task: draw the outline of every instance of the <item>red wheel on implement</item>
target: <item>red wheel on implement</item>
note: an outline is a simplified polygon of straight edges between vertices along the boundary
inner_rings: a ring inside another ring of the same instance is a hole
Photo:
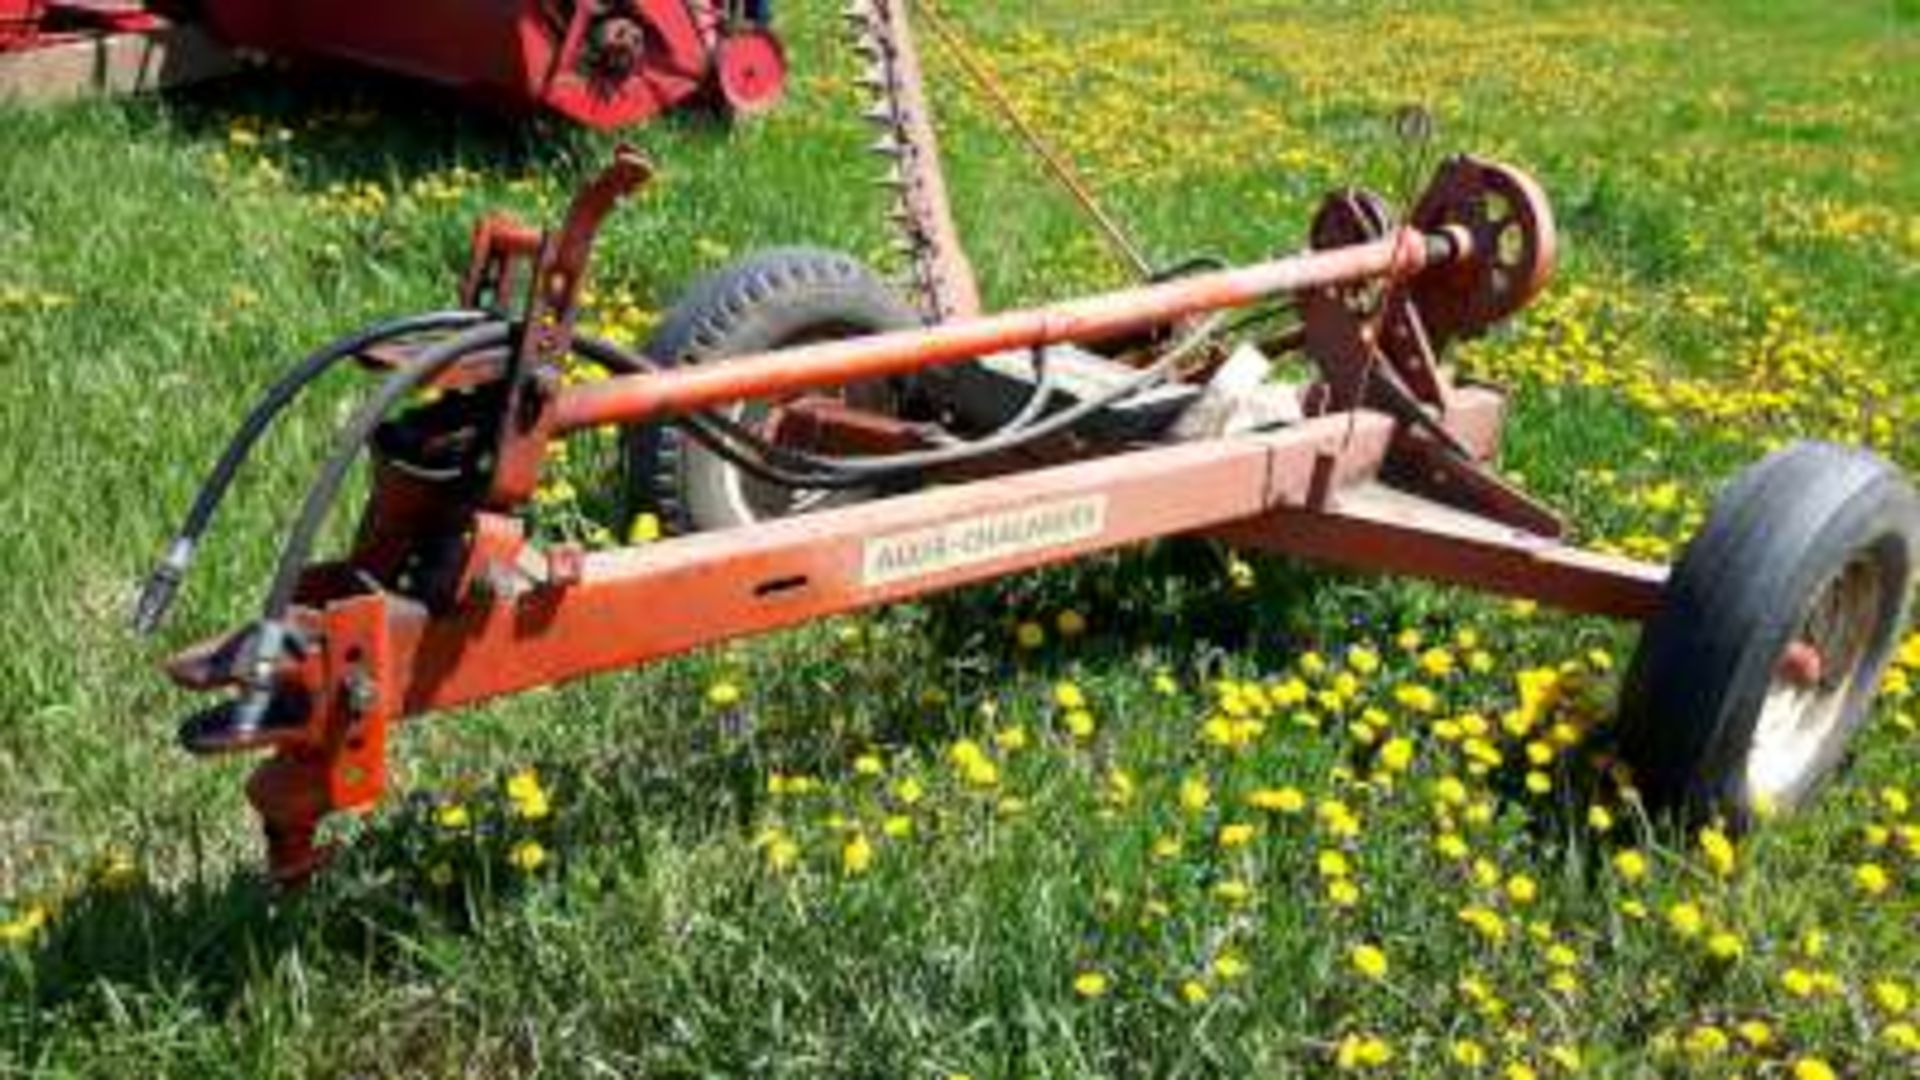
[[[788,69],[784,49],[779,40],[769,29],[751,28],[729,32],[718,41],[713,55],[714,84],[724,108],[730,115],[756,115],[771,110],[783,97]]]

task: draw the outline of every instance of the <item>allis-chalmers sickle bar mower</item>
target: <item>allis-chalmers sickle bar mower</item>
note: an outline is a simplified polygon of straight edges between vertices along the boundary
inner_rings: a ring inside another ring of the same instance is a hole
[[[1895,470],[1863,451],[1802,443],[1755,464],[1722,493],[1701,533],[1672,568],[1581,551],[1565,542],[1561,519],[1492,471],[1506,400],[1497,388],[1457,381],[1441,361],[1447,349],[1519,312],[1547,282],[1555,257],[1554,221],[1542,191],[1518,169],[1466,156],[1446,160],[1403,221],[1364,190],[1337,191],[1318,210],[1305,251],[1253,265],[1211,269],[1035,309],[984,315],[952,232],[898,3],[859,4],[887,107],[876,114],[899,148],[897,182],[910,218],[920,315],[853,259],[809,248],[755,255],[693,287],[642,354],[577,332],[574,313],[597,226],[649,168],[628,151],[578,196],[562,226],[545,235],[496,219],[480,227],[458,310],[383,323],[314,353],[271,390],[224,455],[140,606],[142,626],[157,624],[221,495],[256,437],[299,389],[334,362],[356,356],[385,375],[345,427],[289,534],[257,621],[170,661],[176,681],[220,696],[180,733],[194,753],[269,752],[247,789],[265,824],[272,873],[296,881],[316,867],[323,818],[373,806],[388,782],[387,742],[403,720],[844,612],[900,601],[1168,536],[1207,536],[1237,547],[1465,585],[1645,624],[1621,697],[1618,745],[1649,800],[1744,821],[1765,805],[1791,807],[1834,768],[1867,709],[1904,617],[1920,535],[1920,499]],[[523,521],[557,439],[609,426],[622,430],[633,492],[669,515],[682,534],[641,547],[592,552],[531,537]],[[319,528],[362,452],[375,476],[351,550],[335,561],[313,561]],[[1301,356],[1314,376],[1298,386],[1271,380],[1272,359]],[[590,383],[562,377],[574,357],[613,373]],[[1292,313],[1297,329],[1272,332],[1271,313]]]

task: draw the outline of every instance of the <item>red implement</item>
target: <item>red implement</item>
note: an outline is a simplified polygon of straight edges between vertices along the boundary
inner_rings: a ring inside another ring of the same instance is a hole
[[[585,125],[608,130],[642,122],[666,110],[704,98],[738,114],[764,111],[780,98],[786,78],[785,53],[761,16],[730,14],[730,4],[666,0],[593,3],[586,0],[416,0],[400,4],[363,0],[205,0],[202,8],[212,28],[230,43],[284,57],[346,61],[444,85],[513,111],[549,110]]]

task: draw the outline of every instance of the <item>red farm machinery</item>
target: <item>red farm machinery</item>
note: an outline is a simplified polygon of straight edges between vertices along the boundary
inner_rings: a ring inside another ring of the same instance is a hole
[[[597,129],[630,126],[682,105],[704,102],[729,115],[761,113],[781,100],[788,70],[784,48],[772,28],[768,0],[416,0],[400,4],[366,0],[199,0],[162,4],[87,2],[83,0],[0,0],[0,71],[9,57],[27,62],[49,53],[38,80],[72,79],[81,90],[101,81],[60,62],[64,54],[110,56],[114,44],[130,39],[156,40],[176,22],[196,24],[233,50],[293,60],[359,65],[433,83],[508,112],[549,112]],[[130,64],[155,67],[152,55],[135,50]],[[164,73],[142,72],[157,83]]]
[[[1904,619],[1920,547],[1920,498],[1897,470],[1864,451],[1806,442],[1773,454],[1736,477],[1672,567],[1579,550],[1559,516],[1495,472],[1508,394],[1455,376],[1447,351],[1521,312],[1548,282],[1556,257],[1555,221],[1543,190],[1518,168],[1466,155],[1446,159],[1404,213],[1358,187],[1326,196],[1298,253],[1249,265],[1190,267],[1118,292],[987,314],[954,233],[901,0],[858,0],[853,6],[908,241],[909,289],[897,291],[851,257],[814,248],[778,248],[720,270],[689,290],[641,352],[581,332],[575,313],[599,223],[651,170],[623,151],[549,233],[497,218],[482,223],[456,308],[364,328],[312,353],[269,389],[220,459],[139,604],[139,626],[158,625],[238,467],[287,402],[329,366],[356,359],[382,380],[344,427],[285,538],[257,619],[171,659],[172,678],[215,699],[180,730],[194,754],[267,753],[248,787],[278,879],[302,879],[325,855],[316,830],[327,815],[374,806],[388,783],[388,743],[405,721],[750,635],[1175,536],[1467,586],[1642,625],[1613,736],[1648,801],[1740,821],[1802,802],[1836,767],[1869,706]],[[660,542],[593,552],[530,534],[525,515],[562,439],[596,431],[619,434],[633,490],[675,526]],[[322,525],[363,456],[375,477],[353,543],[338,558],[314,557]],[[1274,377],[1282,357],[1311,373],[1295,384]],[[567,377],[576,360],[611,374],[593,382]]]

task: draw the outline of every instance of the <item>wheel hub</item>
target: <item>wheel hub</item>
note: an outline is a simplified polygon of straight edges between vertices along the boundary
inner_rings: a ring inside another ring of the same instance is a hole
[[[1850,562],[1816,594],[1795,636],[1779,657],[1754,733],[1745,771],[1749,793],[1758,800],[1786,796],[1804,781],[1839,732],[1850,696],[1855,692],[1867,655],[1884,587],[1882,572],[1873,560],[1862,557]]]

